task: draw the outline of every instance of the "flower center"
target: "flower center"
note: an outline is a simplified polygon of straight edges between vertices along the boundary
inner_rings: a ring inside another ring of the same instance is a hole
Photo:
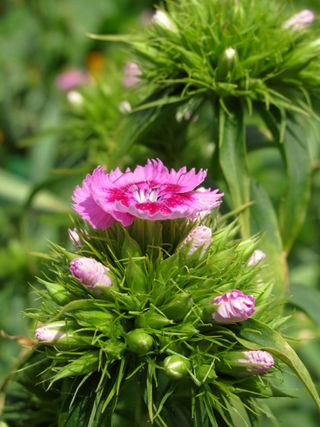
[[[158,201],[159,195],[159,190],[160,186],[155,186],[151,188],[140,188],[136,185],[134,185],[133,187],[132,185],[133,191],[133,195],[137,202],[140,203],[150,202],[154,202]]]

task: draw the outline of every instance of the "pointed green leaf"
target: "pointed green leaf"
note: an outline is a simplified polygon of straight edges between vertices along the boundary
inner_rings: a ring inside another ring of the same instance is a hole
[[[267,263],[269,267],[266,271],[266,279],[274,282],[275,292],[279,297],[284,294],[287,281],[287,267],[285,255],[283,250],[281,237],[280,235],[277,217],[268,195],[262,187],[257,184],[252,182],[251,191],[252,197],[255,202],[251,208],[251,234],[262,233],[262,239],[259,246],[267,255]]]
[[[219,109],[219,132],[218,136],[219,142],[219,162],[229,189],[232,202],[232,208],[236,209],[246,204],[250,201],[250,185],[247,167],[246,153],[244,131],[243,115],[241,111],[237,111],[237,114],[230,112],[226,113],[221,106]],[[246,210],[240,213],[240,224],[243,237],[247,238],[250,236],[249,219],[249,211]]]
[[[315,386],[308,371],[294,350],[280,334],[263,323],[253,319],[248,319],[243,325],[240,332],[240,335],[247,340],[259,345],[261,349],[268,351],[278,357],[291,368],[304,384],[317,405],[320,409],[320,399]]]
[[[310,195],[311,173],[310,157],[308,147],[308,138],[306,134],[306,126],[301,124],[301,120],[291,119],[287,121],[284,143],[281,146],[287,174],[287,186],[285,194],[280,204],[279,217],[280,227],[283,240],[284,248],[288,253],[303,224],[307,208]]]

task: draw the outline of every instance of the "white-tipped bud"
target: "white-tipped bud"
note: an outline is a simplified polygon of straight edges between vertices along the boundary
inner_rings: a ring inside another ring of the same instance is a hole
[[[154,15],[152,20],[153,22],[154,23],[164,28],[173,32],[177,32],[177,27],[164,11],[158,10],[157,10]]]
[[[236,54],[236,50],[234,48],[230,47],[231,48],[227,48],[224,53],[226,58],[229,60],[233,60],[235,58]]]
[[[82,94],[77,91],[73,90],[72,90],[67,93],[67,99],[70,104],[75,107],[79,107],[83,105],[84,99],[82,95]]]
[[[315,13],[310,10],[306,9],[299,12],[294,15],[283,24],[283,28],[287,29],[291,29],[295,31],[299,31],[308,26],[313,22],[315,18]]]
[[[259,263],[265,259],[266,258],[266,254],[262,251],[258,249],[253,252],[248,261],[248,266],[253,266]]]
[[[76,229],[68,229],[68,234],[71,241],[74,245],[75,246],[80,246],[81,244],[81,240],[79,235]]]
[[[119,105],[119,111],[123,114],[127,114],[131,113],[132,109],[131,104],[127,101],[122,101]]]
[[[212,232],[210,228],[206,226],[196,226],[189,234],[184,240],[183,245],[185,245],[191,242],[191,246],[190,246],[188,254],[192,255],[196,250],[201,248],[201,255],[203,255],[208,248],[211,242],[212,234]]]

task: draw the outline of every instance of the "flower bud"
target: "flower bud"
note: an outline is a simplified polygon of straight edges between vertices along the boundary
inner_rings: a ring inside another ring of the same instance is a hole
[[[262,251],[258,249],[253,252],[248,261],[248,266],[253,266],[259,263],[266,258],[266,254]]]
[[[82,107],[83,103],[84,103],[84,99],[81,93],[77,91],[73,90],[72,90],[67,93],[67,99],[68,101],[73,107],[78,108]]]
[[[90,289],[98,291],[104,287],[110,287],[112,284],[111,280],[108,274],[110,270],[102,264],[94,259],[85,257],[76,258],[70,262],[70,271],[73,276],[80,282],[85,286]]]
[[[152,336],[148,334],[142,329],[137,329],[130,331],[127,335],[127,345],[129,350],[134,353],[141,354],[145,354],[149,352],[152,348],[153,346],[153,340]]]
[[[191,309],[193,302],[192,298],[190,294],[185,292],[181,292],[180,294],[176,295],[176,297],[168,304],[162,308],[162,312],[170,319],[174,320],[175,321],[179,321],[183,319],[189,311]]]
[[[126,100],[120,103],[118,108],[119,108],[120,113],[124,114],[128,114],[132,112],[132,107],[128,100],[127,102]]]
[[[62,321],[57,321],[38,327],[35,332],[35,336],[39,342],[47,344],[53,344],[55,345],[60,344],[69,346],[82,345],[87,345],[89,341],[82,337],[78,336],[69,330],[71,328],[68,328],[66,322]]]
[[[174,23],[164,11],[158,10],[157,10],[153,16],[152,21],[156,24],[167,30],[174,32],[177,32],[177,28],[175,24]]]
[[[165,372],[169,377],[173,379],[178,380],[186,376],[190,367],[190,362],[185,358],[181,356],[177,355],[173,355],[166,357],[164,361],[164,368]]]
[[[315,18],[315,15],[311,10],[305,9],[294,15],[283,24],[283,28],[287,29],[291,29],[295,31],[297,31],[301,30],[309,25],[313,22]]]
[[[212,315],[212,319],[218,323],[225,324],[231,324],[244,321],[248,319],[255,311],[255,300],[253,295],[248,295],[244,294],[239,290],[233,290],[215,298],[211,303],[218,305],[217,309]]]
[[[80,237],[76,229],[70,229],[69,227],[68,232],[68,234],[71,241],[76,247],[81,245],[81,242]]]
[[[207,381],[213,380],[217,378],[217,375],[212,365],[207,364],[203,364],[197,368],[196,371],[196,375],[197,379],[201,382],[209,382]]]
[[[81,309],[73,311],[72,314],[79,325],[83,327],[92,329],[100,331],[106,336],[117,335],[121,334],[123,330],[120,324],[116,320],[114,315],[110,313],[103,310],[99,310],[97,307],[93,309]]]
[[[212,232],[210,228],[206,226],[196,226],[188,235],[184,240],[182,244],[183,245],[185,245],[191,242],[191,245],[188,254],[191,255],[197,250],[201,248],[201,255],[203,255],[208,248],[211,242],[212,234]]]
[[[217,68],[217,78],[223,80],[223,81],[227,80],[230,72],[235,69],[238,61],[237,60],[237,52],[234,48],[230,47],[226,49],[225,50],[219,61]]]
[[[220,372],[231,375],[236,376],[240,376],[261,375],[266,373],[274,364],[274,360],[271,354],[265,351],[259,350],[255,351],[245,351],[239,352],[236,351],[227,353],[223,360],[217,364],[217,368]]]
[[[103,349],[111,358],[120,359],[122,354],[126,347],[125,343],[119,340],[114,339],[110,339],[103,344]]]
[[[159,313],[153,311],[150,311],[143,313],[136,318],[136,326],[140,328],[147,328],[160,329],[173,323],[172,320],[170,320],[166,317],[162,315]]]
[[[124,70],[123,85],[125,88],[129,88],[136,85],[140,80],[139,76],[141,75],[141,71],[137,63],[132,62],[125,64]]]

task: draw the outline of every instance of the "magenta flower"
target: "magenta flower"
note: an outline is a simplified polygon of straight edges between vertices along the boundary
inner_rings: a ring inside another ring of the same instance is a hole
[[[265,351],[259,350],[255,351],[243,351],[242,353],[244,357],[237,360],[237,363],[244,365],[246,373],[250,375],[254,375],[263,374],[267,372],[274,364],[274,360],[271,354]]]
[[[140,80],[141,71],[138,64],[133,62],[132,62],[125,64],[124,71],[123,84],[125,88],[129,88],[136,85]]]
[[[206,176],[206,171],[201,170],[197,173],[193,168],[188,172],[185,166],[176,172],[173,168],[169,171],[158,158],[157,160],[149,160],[145,166],[138,166],[132,171],[128,168],[123,174],[118,168],[108,173],[101,167],[96,168],[92,175],[88,175],[81,186],[76,188],[73,195],[73,207],[78,214],[96,228],[109,228],[115,220],[120,222],[125,226],[129,226],[137,218],[153,221],[158,220],[170,220],[180,218],[194,218],[197,214],[214,208],[220,205],[223,194],[216,190],[207,189],[195,190],[195,188],[203,182]]]
[[[62,91],[68,91],[87,84],[90,82],[90,78],[87,72],[77,69],[71,69],[61,73],[57,76],[56,83],[57,87]]]
[[[315,19],[315,15],[311,10],[305,9],[294,15],[284,23],[283,27],[286,28],[290,28],[295,31],[298,31],[306,27],[311,24],[314,20]]]
[[[106,287],[110,287],[112,284],[111,280],[108,274],[110,270],[102,264],[93,258],[81,257],[72,260],[70,264],[70,271],[73,276],[80,282],[88,288],[95,290],[99,290],[99,288]]]
[[[212,314],[212,319],[218,323],[225,324],[231,324],[244,321],[248,319],[255,311],[255,300],[253,295],[247,295],[243,293],[239,290],[233,290],[215,298],[211,303],[218,305],[218,309]]]
[[[191,242],[191,245],[189,251],[189,255],[193,254],[197,249],[202,248],[201,253],[202,254],[207,250],[210,244],[212,236],[212,232],[210,228],[206,226],[196,226],[188,235],[183,241],[183,245],[185,245]]]

